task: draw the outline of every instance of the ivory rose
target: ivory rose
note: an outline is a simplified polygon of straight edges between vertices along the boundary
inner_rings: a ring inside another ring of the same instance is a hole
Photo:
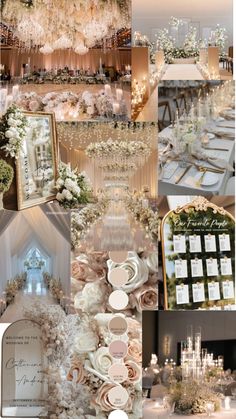
[[[104,383],[99,389],[98,391],[94,402],[96,406],[98,406],[101,410],[105,412],[109,412],[112,410],[116,409],[117,407],[110,402],[108,395],[109,391],[117,385],[109,383]],[[123,409],[130,411],[132,408],[132,401],[129,397],[128,401],[125,406],[122,406]]]
[[[140,312],[143,310],[154,310],[158,308],[158,288],[153,286],[144,285],[144,286],[134,292],[134,294],[136,298],[136,306],[138,311]]]
[[[109,351],[108,347],[99,347],[96,352],[88,354],[92,365],[94,369],[104,375],[108,375],[108,371],[111,366],[113,363],[113,359],[109,352]]]
[[[158,251],[150,253],[147,257],[146,256],[145,262],[147,266],[150,271],[150,272],[154,273],[158,272]]]
[[[86,371],[84,370],[83,363],[80,361],[75,361],[77,362],[73,362],[71,367],[67,375],[67,380],[69,381],[73,381],[73,373],[76,372],[77,374],[76,383],[84,384],[86,380]]]
[[[90,283],[86,283],[82,291],[83,292],[79,292],[75,295],[74,304],[75,308],[89,313],[94,314],[98,312],[105,312],[105,305],[107,297],[107,289],[105,285],[102,281],[97,281]]]
[[[132,360],[137,363],[141,364],[142,360],[142,346],[141,342],[137,339],[133,339],[133,340],[129,342],[127,354],[125,360]]]
[[[138,288],[148,281],[148,269],[146,265],[142,259],[140,259],[136,252],[128,252],[128,257],[126,261],[120,264],[118,264],[109,259],[107,262],[109,272],[115,268],[120,267],[126,270],[128,274],[128,279],[127,283],[122,286],[122,288],[125,292],[129,293]]]
[[[77,336],[75,340],[75,351],[78,353],[85,353],[89,352],[94,351],[96,350],[99,342],[98,336],[92,331],[81,331]]]
[[[142,374],[140,366],[135,363],[134,361],[128,360],[125,363],[126,368],[127,366],[128,372],[128,377],[127,381],[129,384],[133,384],[138,382],[139,380],[140,382],[141,374]]]

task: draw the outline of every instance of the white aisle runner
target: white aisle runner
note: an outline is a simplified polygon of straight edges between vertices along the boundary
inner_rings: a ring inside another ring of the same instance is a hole
[[[0,319],[0,323],[10,323],[24,318],[24,308],[26,308],[33,304],[37,300],[41,302],[46,304],[51,305],[55,304],[55,300],[50,294],[48,290],[44,285],[42,275],[40,271],[34,270],[33,271],[29,271],[26,283],[24,289],[20,290],[16,295],[14,303],[10,304],[5,311]]]
[[[204,80],[204,79],[200,72],[195,64],[169,64],[166,71],[162,78],[162,80]]]

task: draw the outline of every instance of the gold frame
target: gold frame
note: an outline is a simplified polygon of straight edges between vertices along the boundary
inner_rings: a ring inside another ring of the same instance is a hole
[[[58,157],[59,155],[58,150],[58,146],[56,126],[55,114],[51,112],[37,112],[23,111],[24,115],[34,116],[36,117],[41,116],[50,117],[50,123],[51,131],[52,139],[51,137],[52,157],[55,176],[55,182],[58,175]],[[30,203],[24,203],[22,191],[20,163],[20,157],[16,161],[16,175],[17,197],[17,206],[18,210],[21,210],[42,204],[55,199],[55,194],[51,195],[47,197],[43,197],[33,200],[33,204],[30,199]]]
[[[166,213],[162,220],[161,225],[160,233],[161,237],[162,257],[163,272],[164,292],[164,310],[169,310],[168,305],[167,279],[166,278],[165,252],[164,239],[164,227],[166,218],[172,213],[179,214],[183,211],[187,213],[190,208],[195,208],[196,211],[203,211],[209,208],[211,208],[222,215],[226,215],[234,221],[236,220],[231,214],[222,207],[219,207],[213,203],[212,203],[202,196],[198,196],[189,203],[182,206],[177,207],[175,210],[171,210]]]

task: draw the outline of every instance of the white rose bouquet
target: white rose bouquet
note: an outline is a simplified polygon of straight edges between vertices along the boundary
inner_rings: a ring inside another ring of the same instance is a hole
[[[91,198],[91,193],[92,191],[90,181],[85,173],[78,173],[77,170],[71,170],[69,166],[62,163],[59,170],[59,177],[56,183],[56,187],[58,191],[56,198],[59,202],[64,208],[76,208],[80,204],[84,204],[88,203]]]
[[[27,120],[21,111],[16,105],[11,105],[7,110],[1,121],[0,126],[0,148],[6,152],[6,156],[9,156],[13,158],[17,159],[21,150],[23,146],[23,142],[27,132]]]

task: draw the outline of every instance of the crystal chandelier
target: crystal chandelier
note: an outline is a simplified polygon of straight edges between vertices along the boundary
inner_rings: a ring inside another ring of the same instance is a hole
[[[121,29],[130,27],[130,23],[131,9],[130,0],[106,0],[75,0],[71,1],[65,0],[32,0],[29,7],[21,0],[6,0],[3,7],[2,16],[5,23],[10,25],[15,35],[25,44],[25,48],[29,49],[36,46],[40,47],[40,52],[48,54],[54,50],[61,49],[72,49],[79,54],[85,54],[89,48],[93,47],[99,42],[110,38]]]

